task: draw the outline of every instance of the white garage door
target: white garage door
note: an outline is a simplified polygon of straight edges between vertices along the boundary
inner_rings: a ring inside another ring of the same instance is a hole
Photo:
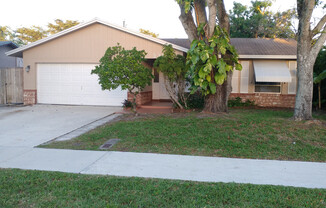
[[[117,106],[121,106],[124,99],[127,99],[127,91],[119,89],[109,91],[107,90],[103,91],[98,83],[98,76],[94,74],[91,76],[91,70],[95,68],[96,64],[37,64],[37,97],[38,103],[49,104],[60,104],[83,105],[98,105]]]

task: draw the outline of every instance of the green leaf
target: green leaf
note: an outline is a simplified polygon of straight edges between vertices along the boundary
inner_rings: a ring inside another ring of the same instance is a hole
[[[220,46],[220,48],[219,49],[222,55],[225,55],[226,51],[226,48],[224,46]]]
[[[211,93],[214,94],[216,93],[216,85],[215,84],[210,82],[209,85]]]
[[[209,55],[208,51],[203,51],[201,55],[201,59],[204,63],[209,57]]]
[[[219,59],[217,64],[218,68],[218,72],[221,74],[225,73],[226,71],[226,65],[225,61],[221,58],[222,59]]]
[[[189,1],[185,1],[184,3],[185,13],[188,13],[189,12],[191,7],[191,3]]]
[[[191,43],[190,48],[189,50],[193,51],[197,46],[198,42],[198,40],[195,40]]]
[[[226,65],[225,69],[226,69],[227,72],[231,70],[232,70],[233,67],[230,65]]]
[[[242,65],[238,63],[235,65],[235,69],[241,71],[242,69]]]
[[[198,76],[201,78],[206,78],[204,77],[208,74],[204,71],[204,68],[201,68],[198,73]]]
[[[224,74],[216,73],[214,77],[216,84],[221,85],[223,84],[226,77],[226,74]]]
[[[210,75],[206,75],[206,79],[209,83],[211,80],[211,76]]]
[[[212,65],[209,63],[207,63],[204,68],[203,71],[206,73],[208,73],[212,71]]]
[[[216,55],[214,55],[210,57],[210,63],[213,64],[211,65],[215,67],[217,65],[218,61]]]
[[[192,64],[195,65],[196,65],[199,60],[199,57],[195,55],[191,57]]]
[[[316,85],[316,83],[320,83],[322,80],[326,78],[326,70],[325,70],[323,71],[319,74],[319,75],[314,77],[313,81]]]
[[[201,85],[201,87],[205,90],[207,90],[208,84],[208,82],[207,81],[203,81]]]

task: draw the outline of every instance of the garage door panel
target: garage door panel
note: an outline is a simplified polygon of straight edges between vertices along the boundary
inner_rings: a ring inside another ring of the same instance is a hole
[[[38,99],[38,103],[51,104],[61,104],[84,105],[97,105],[120,106],[122,105],[123,100],[127,98],[127,92],[120,88],[110,91],[107,90],[103,91],[98,83],[98,76],[94,74],[91,74],[91,70],[95,68],[95,64],[37,64],[37,81]]]

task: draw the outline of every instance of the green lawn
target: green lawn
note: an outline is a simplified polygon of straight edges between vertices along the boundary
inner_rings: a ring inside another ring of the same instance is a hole
[[[244,158],[278,159],[283,160],[318,161],[326,162],[326,119],[325,115],[321,115],[317,116],[322,122],[295,122],[291,119],[292,111],[284,110],[248,109],[231,109],[230,114],[222,114],[214,115],[198,113],[183,113],[167,115],[148,115],[135,118],[127,114],[120,120],[99,128],[70,141],[57,142],[41,147],[52,148],[81,149],[96,150],[106,141],[112,138],[119,138],[121,141],[110,150],[119,151],[146,152],[176,154],[231,157]]]
[[[0,169],[0,208],[15,207],[294,207],[326,207],[326,190],[320,189],[311,189],[275,186],[255,185],[228,183],[203,183],[152,179],[128,178],[105,176],[94,176],[53,172],[29,171],[10,169]]]

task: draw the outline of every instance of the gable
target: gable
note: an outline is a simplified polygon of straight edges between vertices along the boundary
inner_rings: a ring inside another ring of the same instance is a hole
[[[37,48],[45,44],[56,40],[61,39],[66,36],[70,36],[72,34],[76,35],[76,33],[89,28],[94,25],[101,25],[107,27],[113,31],[120,32],[120,35],[116,37],[110,37],[112,38],[116,38],[117,43],[118,42],[125,37],[129,35],[130,41],[135,41],[135,37],[137,39],[134,43],[134,46],[140,46],[138,50],[142,50],[149,47],[142,48],[142,46],[145,46],[151,43],[155,45],[160,45],[162,46],[169,43],[165,41],[157,38],[137,32],[132,31],[126,28],[118,26],[102,21],[103,20],[94,19],[94,20],[84,23],[75,26],[50,36],[21,47],[17,49],[5,53],[10,56],[22,57],[23,53],[24,52],[33,48]],[[177,53],[187,52],[187,49],[177,45],[171,44]],[[150,50],[149,51],[148,58],[156,58]],[[139,42],[143,42],[146,41],[149,42],[144,44],[139,45]]]

